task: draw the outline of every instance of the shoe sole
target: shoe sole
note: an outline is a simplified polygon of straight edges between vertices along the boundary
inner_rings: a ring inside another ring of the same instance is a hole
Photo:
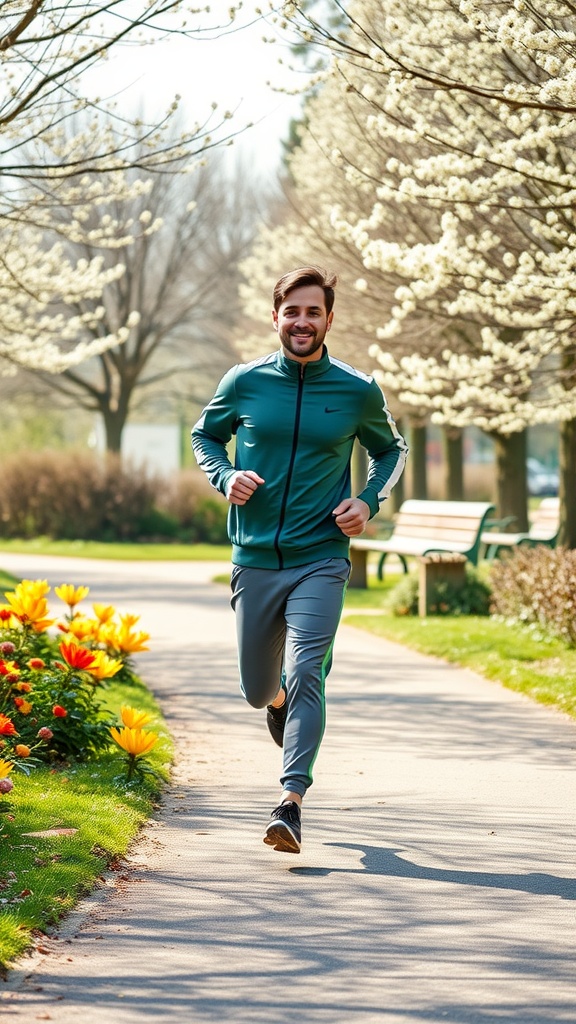
[[[288,826],[280,822],[274,822],[269,825],[263,840],[265,844],[272,846],[276,851],[296,854],[300,854],[300,844]]]

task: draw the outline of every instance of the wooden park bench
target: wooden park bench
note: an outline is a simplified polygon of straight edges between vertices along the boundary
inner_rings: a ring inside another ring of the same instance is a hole
[[[550,497],[542,499],[539,507],[531,514],[531,524],[528,532],[509,533],[495,532],[488,530],[482,531],[481,542],[486,545],[485,559],[491,560],[499,556],[501,552],[512,549],[520,545],[533,547],[540,544],[552,547],[556,545],[559,533],[559,497]]]
[[[351,542],[352,575],[351,586],[366,587],[366,568],[368,552],[374,551],[380,554],[377,573],[381,580],[387,555],[397,555],[406,573],[408,569],[407,558],[433,556],[427,563],[437,566],[446,565],[460,565],[459,572],[463,578],[465,561],[477,564],[480,550],[482,530],[495,507],[489,502],[441,501],[409,499],[402,504],[396,516],[391,536],[385,539],[353,538]]]

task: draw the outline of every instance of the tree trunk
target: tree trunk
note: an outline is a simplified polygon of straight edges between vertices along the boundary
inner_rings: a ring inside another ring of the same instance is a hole
[[[445,495],[447,500],[456,501],[464,500],[463,446],[463,433],[462,429],[445,426],[443,432],[443,438],[445,473]]]
[[[426,425],[421,425],[417,423],[413,422],[411,426],[411,444],[412,482],[412,497],[417,499],[426,500],[428,496],[427,481],[427,472],[426,453],[427,431]]]
[[[559,544],[572,549],[576,549],[576,418],[561,423],[560,430],[560,525]]]
[[[404,472],[394,487],[391,495],[390,504],[387,517],[390,519],[399,509],[405,499],[405,481],[406,477]],[[396,420],[396,425],[399,432],[404,437],[404,432],[402,423],[400,420]]]
[[[120,454],[121,450],[122,433],[126,420],[126,415],[119,410],[111,410],[108,408],[101,409],[104,422],[106,443],[106,451]]]
[[[528,498],[526,464],[527,450],[527,429],[507,436],[496,432],[491,434],[495,448],[497,483],[497,496],[498,512],[501,517],[513,515],[516,520],[509,526],[510,532],[525,532],[529,529],[528,514]]]

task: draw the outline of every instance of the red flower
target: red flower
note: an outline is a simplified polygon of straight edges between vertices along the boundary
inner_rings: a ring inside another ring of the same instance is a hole
[[[0,714],[0,735],[11,736],[18,735],[18,734],[13,723],[6,715]]]
[[[67,716],[68,713],[66,709],[58,704],[53,707],[52,711],[54,716],[63,718]]]
[[[14,703],[19,711],[24,715],[29,714],[32,709],[33,705],[22,697],[14,697]]]
[[[70,667],[82,670],[91,668],[95,661],[95,653],[79,645],[74,641],[64,641],[59,644],[59,649],[64,659]]]
[[[38,730],[37,737],[45,741],[49,741],[53,737],[53,733],[51,729],[45,726],[43,726]]]
[[[30,658],[27,663],[30,669],[35,670],[40,670],[45,667],[45,663],[43,659],[39,658]]]

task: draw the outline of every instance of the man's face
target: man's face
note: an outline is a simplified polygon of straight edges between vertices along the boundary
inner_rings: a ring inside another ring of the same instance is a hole
[[[306,285],[291,290],[277,311],[273,311],[273,319],[284,353],[287,357],[302,362],[321,359],[322,349],[325,336],[331,325],[333,313],[327,314],[323,289],[317,285]]]

